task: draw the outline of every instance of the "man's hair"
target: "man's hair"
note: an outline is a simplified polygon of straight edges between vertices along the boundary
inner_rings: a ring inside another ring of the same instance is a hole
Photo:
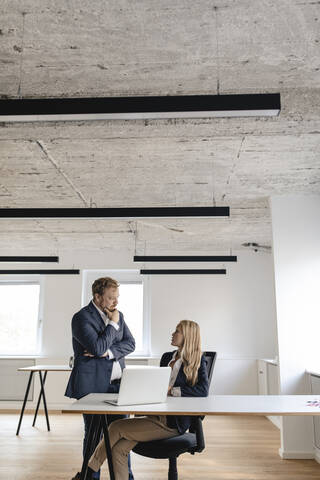
[[[103,295],[105,290],[105,289],[112,288],[117,288],[119,287],[119,283],[114,279],[110,277],[104,277],[96,279],[92,285],[92,296],[94,297],[95,294]]]

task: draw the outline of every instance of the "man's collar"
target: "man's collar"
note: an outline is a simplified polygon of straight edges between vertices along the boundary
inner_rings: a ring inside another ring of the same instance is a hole
[[[102,318],[106,318],[108,319],[107,315],[98,307],[94,301],[93,299],[92,302],[92,303],[102,317]]]

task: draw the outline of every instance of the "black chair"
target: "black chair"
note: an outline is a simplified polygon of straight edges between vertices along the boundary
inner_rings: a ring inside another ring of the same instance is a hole
[[[177,457],[182,454],[187,452],[193,455],[194,453],[203,451],[205,447],[205,443],[202,426],[202,421],[204,417],[194,416],[189,431],[179,436],[162,440],[156,440],[148,442],[139,442],[133,449],[134,452],[140,455],[145,456],[150,458],[169,459],[169,463],[168,480],[178,480],[177,463]],[[206,359],[209,383],[210,385],[217,354],[216,352],[204,352],[205,359]]]

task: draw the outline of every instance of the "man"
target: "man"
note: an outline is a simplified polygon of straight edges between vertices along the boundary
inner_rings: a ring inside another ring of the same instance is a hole
[[[69,397],[78,399],[90,393],[118,392],[123,368],[125,368],[124,357],[135,350],[135,341],[129,329],[124,320],[123,314],[116,309],[119,295],[119,285],[117,281],[109,277],[96,279],[92,286],[93,300],[73,316],[72,323],[72,339],[74,354],[74,366],[70,376],[65,395]],[[84,452],[87,445],[89,427],[92,415],[83,414],[85,432],[83,446]],[[108,422],[124,417],[117,415],[109,415]],[[129,479],[133,479],[129,459]],[[100,479],[100,472],[95,472],[93,478]],[[78,473],[73,480],[80,478]]]

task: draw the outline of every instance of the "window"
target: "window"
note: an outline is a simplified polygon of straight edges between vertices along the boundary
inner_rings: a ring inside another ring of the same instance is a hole
[[[111,277],[116,279],[120,284],[119,294],[120,293],[118,308],[124,315],[125,320],[136,342],[136,348],[133,355],[149,355],[149,310],[148,279],[141,276],[138,270],[85,270],[83,273],[83,289],[82,304],[85,305],[89,303],[92,298],[92,293],[91,288],[95,279],[102,277]]]
[[[143,345],[143,284],[142,283],[121,283],[120,294],[118,308],[124,315],[124,317],[136,341],[136,351],[141,352],[144,350]]]
[[[33,283],[8,282],[4,283],[0,283],[0,355],[32,355],[38,353],[39,313],[40,289],[40,283]]]

